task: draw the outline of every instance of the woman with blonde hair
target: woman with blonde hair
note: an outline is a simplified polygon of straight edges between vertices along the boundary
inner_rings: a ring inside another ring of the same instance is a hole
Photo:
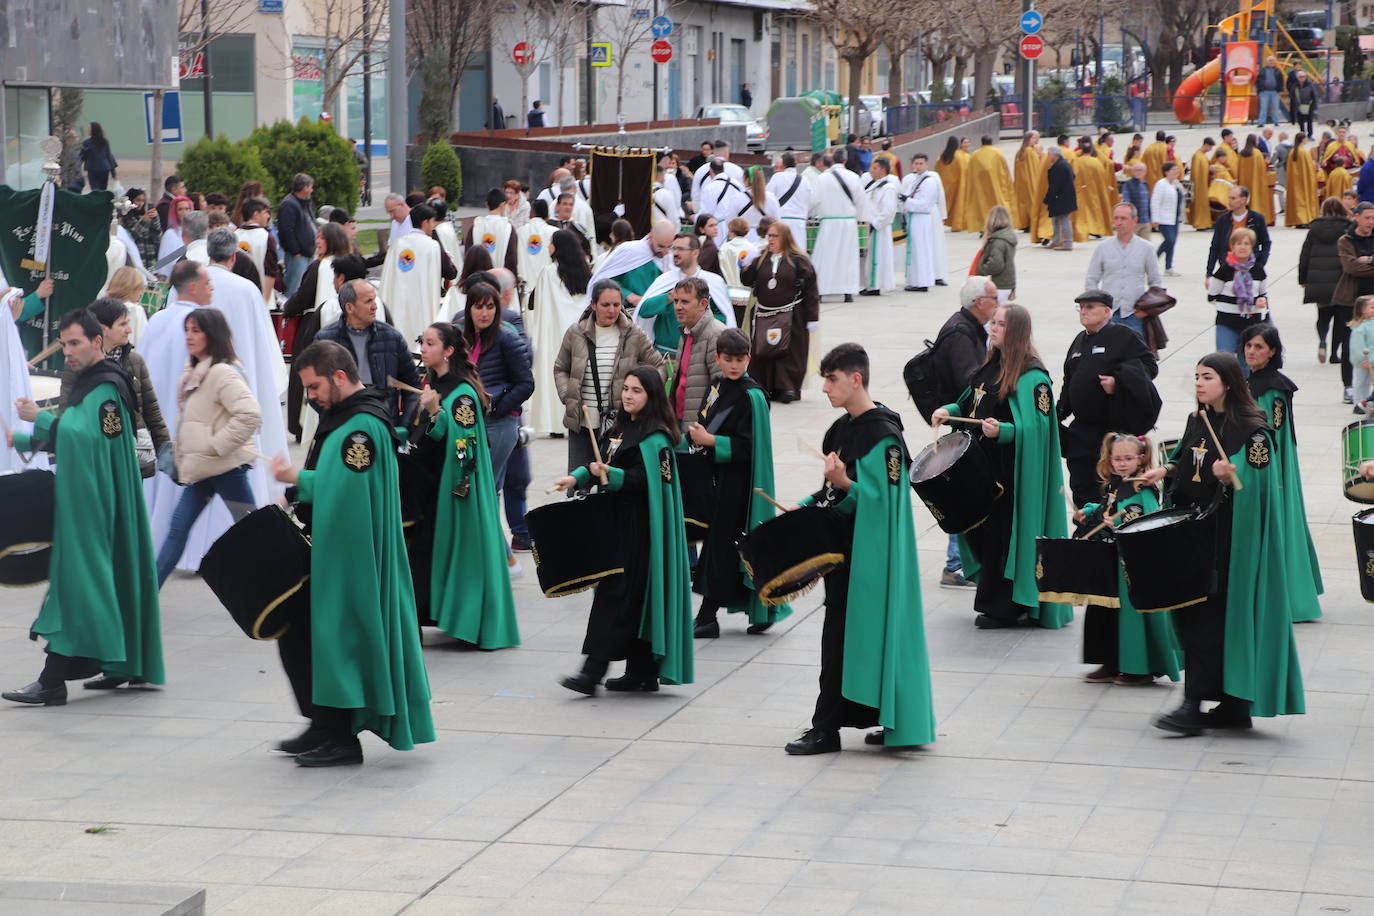
[[[990,277],[999,292],[999,301],[1003,303],[1014,298],[1016,279],[1015,267],[1016,235],[1012,227],[1011,215],[1007,208],[999,204],[990,208],[983,230],[983,246],[975,266],[974,274]]]
[[[128,265],[118,268],[110,278],[105,296],[125,302],[129,316],[130,332],[128,342],[136,347],[149,318],[141,305],[141,299],[147,289],[144,273]]]
[[[796,400],[805,376],[811,333],[819,329],[819,294],[814,266],[793,236],[789,225],[779,220],[768,227],[765,250],[742,270],[740,277],[743,285],[752,286],[756,302],[750,330],[753,352],[749,374],[768,392],[771,399],[784,403]]]

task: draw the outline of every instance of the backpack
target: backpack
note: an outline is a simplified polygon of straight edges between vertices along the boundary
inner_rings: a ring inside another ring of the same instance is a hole
[[[939,333],[934,342],[926,340],[924,349],[905,364],[903,371],[903,379],[910,395],[923,419],[929,424],[934,411],[950,401],[942,390],[935,360],[935,355],[941,343],[952,333],[958,333],[957,328]]]

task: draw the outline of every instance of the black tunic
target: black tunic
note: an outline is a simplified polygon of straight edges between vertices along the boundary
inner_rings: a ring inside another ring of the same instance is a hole
[[[744,584],[736,542],[747,530],[749,509],[752,498],[753,422],[753,402],[747,392],[761,386],[751,378],[746,376],[734,381],[723,378],[718,380],[700,413],[700,421],[709,433],[730,437],[730,462],[712,465],[715,489],[714,510],[711,526],[703,543],[694,581],[694,590],[719,607],[740,606],[749,600],[749,591]]]
[[[448,443],[434,440],[426,434],[429,426],[428,415],[419,410],[408,430],[407,449],[398,453],[398,467],[403,525],[414,589],[418,616],[422,625],[434,625],[429,613],[433,540],[439,484],[442,474]],[[462,380],[455,373],[449,372],[442,376],[426,375],[426,387],[435,388],[442,402]]]

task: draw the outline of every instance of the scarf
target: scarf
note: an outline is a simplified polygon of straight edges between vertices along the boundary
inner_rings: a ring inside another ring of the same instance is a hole
[[[1254,283],[1250,272],[1256,263],[1253,254],[1243,262],[1238,260],[1233,252],[1227,252],[1226,263],[1234,269],[1233,284],[1233,294],[1241,315],[1249,315],[1255,306]]]

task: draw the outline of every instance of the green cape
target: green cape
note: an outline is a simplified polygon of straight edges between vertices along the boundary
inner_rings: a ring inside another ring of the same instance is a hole
[[[1043,628],[1059,629],[1072,620],[1073,612],[1070,605],[1039,601],[1035,574],[1036,537],[1067,538],[1067,525],[1058,428],[1049,376],[1043,368],[1031,368],[1021,375],[1010,403],[1013,420],[1012,424],[1002,423],[1001,441],[1010,434],[1014,437],[1014,495],[1013,532],[1003,576],[1013,582],[1013,602],[1031,608],[1029,616]],[[959,537],[964,576],[975,582],[982,566],[965,538]],[[952,415],[959,415],[958,404],[946,405]],[[963,402],[971,393],[967,388],[958,401]]]
[[[504,537],[500,523],[499,488],[494,481],[480,397],[471,385],[465,382],[456,386],[443,401],[443,408],[428,431],[429,437],[449,444],[439,482],[431,574],[431,615],[441,630],[451,636],[489,650],[519,645],[520,640]],[[456,496],[453,491],[466,485],[466,496]]]
[[[161,684],[165,681],[160,633],[159,590],[141,477],[134,449],[134,426],[116,385],[104,381],[62,412],[60,420],[51,411],[40,412],[32,434],[15,432],[14,443],[18,450],[54,449],[60,461],[55,483],[54,532],[48,590],[31,632],[46,639],[50,650],[61,655],[96,659],[105,673]]]
[[[1165,613],[1142,614],[1131,604],[1123,570],[1118,560],[1118,584],[1120,603],[1118,611],[1118,668],[1122,673],[1148,675],[1165,675],[1175,682],[1180,679],[1181,652],[1170,615]],[[1144,487],[1138,493],[1116,503],[1113,511],[1124,512],[1117,526],[1160,509],[1159,499],[1151,488]],[[1086,504],[1082,511],[1089,516],[1102,507],[1095,504]]]
[[[1290,595],[1290,611],[1293,622],[1312,620],[1321,617],[1321,607],[1317,598],[1324,590],[1315,549],[1307,522],[1296,440],[1291,414],[1291,397],[1280,389],[1268,389],[1256,399],[1274,431],[1275,459],[1281,470],[1280,487],[1286,503],[1286,517],[1289,521],[1288,537],[1284,537],[1289,567],[1294,573],[1293,581],[1300,584],[1297,594]],[[1309,589],[1301,580],[1300,571],[1308,572],[1313,587]]]
[[[1274,459],[1271,431],[1265,430],[1255,432],[1231,458],[1243,489],[1232,491],[1231,546],[1227,595],[1223,681],[1225,693],[1251,702],[1251,715],[1261,717],[1305,713],[1301,672],[1289,608],[1292,596],[1313,590],[1309,572],[1289,567],[1291,534],[1290,501],[1284,492],[1282,463]]]
[[[858,460],[855,479],[845,497],[835,507],[854,515],[854,535],[849,561],[850,612],[846,615],[842,694],[853,702],[877,708],[889,746],[925,745],[935,741],[936,731],[910,493],[906,478],[905,446],[897,436],[886,436]]]
[[[651,260],[615,278],[625,294],[631,294],[642,296],[645,291],[649,289],[653,282],[662,272],[657,260]]]
[[[360,411],[343,422],[322,442],[315,470],[301,470],[297,490],[299,500],[313,504],[311,567],[311,624],[314,703],[351,711],[353,733],[369,729],[400,751],[435,739],[429,703],[431,695],[420,644],[413,591],[401,521],[400,492],[392,429],[376,417]]]
[[[773,465],[770,410],[764,389],[751,387],[747,392],[751,414],[751,478],[746,531],[752,531],[762,523],[775,517],[775,509],[772,503],[754,491],[756,487],[767,494],[773,494],[775,485]],[[750,598],[746,605],[731,605],[727,609],[730,613],[747,612],[750,624],[776,623],[793,613],[789,603],[766,605],[759,600],[752,581],[741,560],[739,564],[740,573],[750,591]],[[714,458],[717,463],[728,463],[731,459],[731,442],[728,436],[717,435],[714,450]]]
[[[673,307],[670,294],[664,293],[641,301],[636,312],[637,317],[654,318],[654,342],[657,348],[667,353],[676,353],[682,332]],[[709,310],[713,316],[724,323],[726,318],[712,299]]]

